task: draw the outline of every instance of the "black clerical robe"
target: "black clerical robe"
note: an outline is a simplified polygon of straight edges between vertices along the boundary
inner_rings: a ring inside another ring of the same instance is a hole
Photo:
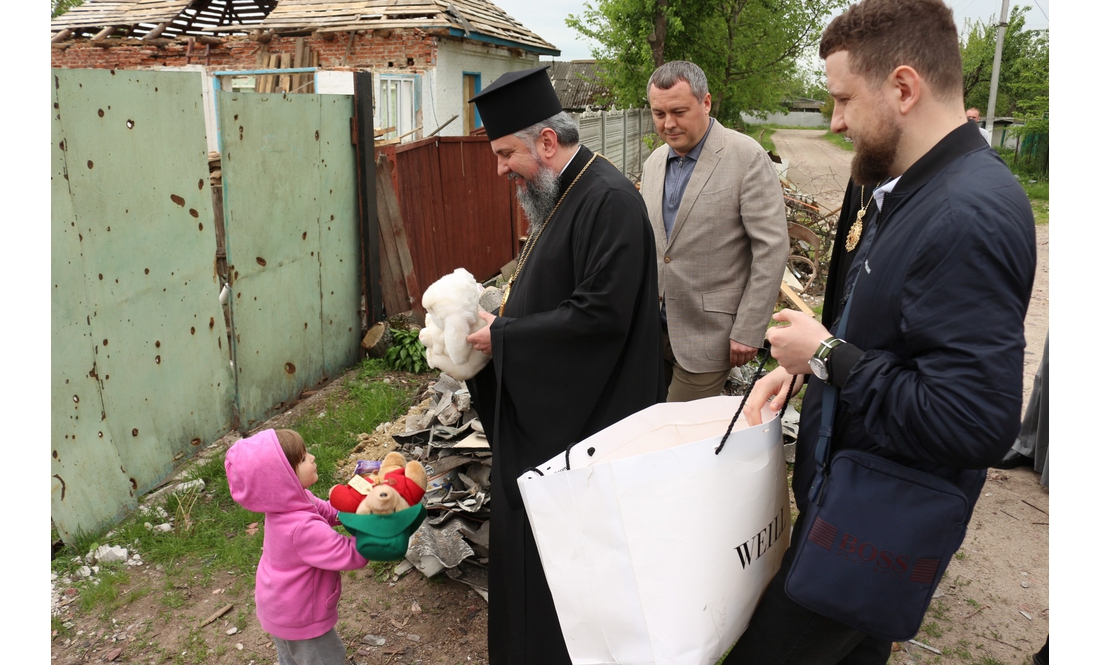
[[[607,160],[599,156],[585,169],[594,154],[583,145],[562,174],[559,193],[573,184],[542,232],[511,289],[503,314],[491,325],[492,361],[468,383],[492,449],[488,638],[490,664],[569,663],[563,636],[515,479],[526,469],[544,462],[571,444],[663,399],[655,245],[644,202],[634,186]]]

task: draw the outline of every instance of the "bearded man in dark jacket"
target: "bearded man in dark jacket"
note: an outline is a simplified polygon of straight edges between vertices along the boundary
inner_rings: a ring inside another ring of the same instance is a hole
[[[796,449],[793,489],[800,513],[807,512],[809,488],[816,471],[814,452],[822,419],[822,395],[827,383],[838,390],[830,453],[851,449],[866,451],[953,482],[967,496],[971,512],[983,485],[987,468],[1001,460],[1018,433],[1023,381],[1024,321],[1036,265],[1035,230],[1029,201],[1012,174],[965,115],[958,38],[951,10],[940,0],[863,0],[835,19],[823,33],[820,51],[835,106],[830,128],[853,139],[852,178],[858,186],[875,187],[870,212],[846,238],[837,237],[835,252],[858,244],[848,275],[830,275],[829,321],[833,326],[847,303],[849,320],[842,340],[813,318],[787,309],[773,316],[784,325],[771,328],[767,336],[780,367],[759,381],[745,408],[746,417],[754,425],[783,403],[788,384],[810,374]],[[726,663],[879,665],[888,662],[891,644],[797,604],[785,591],[793,547]],[[801,519],[794,525],[793,544],[805,526]]]

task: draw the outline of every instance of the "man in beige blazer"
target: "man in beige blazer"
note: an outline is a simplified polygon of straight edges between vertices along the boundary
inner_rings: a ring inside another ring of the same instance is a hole
[[[648,96],[655,127],[664,144],[655,150],[643,166],[641,190],[656,239],[659,289],[665,330],[666,381],[669,385],[668,401],[684,401],[721,394],[730,368],[748,363],[763,344],[764,334],[774,309],[789,251],[789,244],[782,190],[773,162],[757,142],[710,119],[711,100],[704,72],[691,62],[672,61],[657,69],[649,79]]]

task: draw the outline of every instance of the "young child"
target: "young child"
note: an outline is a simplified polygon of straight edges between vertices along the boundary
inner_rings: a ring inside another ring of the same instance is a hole
[[[339,534],[331,528],[337,524],[337,512],[328,502],[317,498],[308,490],[318,479],[314,456],[307,452],[302,437],[294,431],[268,429],[236,442],[226,453],[225,464],[230,491],[234,500],[247,510],[265,513],[263,551],[257,568],[255,592],[256,611],[261,627],[274,637],[280,665],[345,665],[346,649],[335,630],[341,586],[340,571],[362,568],[368,563],[356,550],[354,538]]]

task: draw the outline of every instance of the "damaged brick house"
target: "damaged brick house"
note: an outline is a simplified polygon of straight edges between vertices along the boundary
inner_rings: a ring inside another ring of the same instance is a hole
[[[482,124],[468,99],[505,72],[536,66],[539,55],[560,55],[560,51],[487,0],[332,0],[323,3],[307,0],[89,0],[52,20],[52,67],[128,69],[199,67],[206,71],[245,71],[313,67],[317,74],[234,78],[234,88],[265,91],[352,93],[352,72],[368,70],[374,73],[375,126],[392,129],[385,137],[412,140],[434,133],[449,137],[468,134]]]

